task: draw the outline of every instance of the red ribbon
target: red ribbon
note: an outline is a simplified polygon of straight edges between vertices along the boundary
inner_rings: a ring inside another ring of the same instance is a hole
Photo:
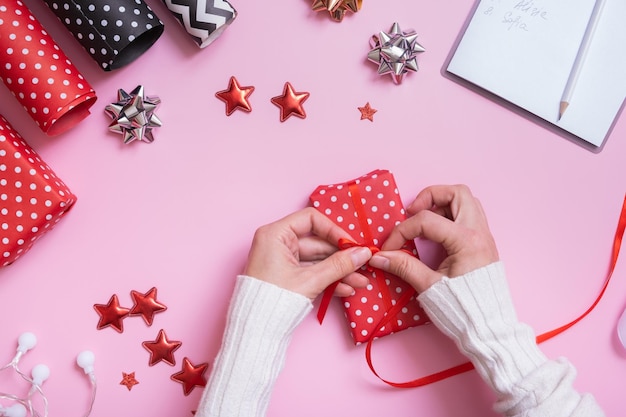
[[[368,247],[373,255],[381,250],[374,245],[368,245],[360,244],[351,240],[344,238],[340,238],[337,247],[342,250],[348,249],[354,247]],[[370,271],[374,270],[374,268],[366,264],[366,268]]]
[[[318,310],[317,317],[320,324],[322,323],[331,301],[335,290],[338,285],[340,281],[336,281],[328,287],[326,289],[323,294]],[[362,245],[356,242],[341,237],[338,243],[338,248],[342,250],[357,246],[362,247],[367,247],[374,253],[378,252],[380,249],[373,245],[371,246]],[[368,263],[366,267],[369,271],[373,271],[373,268]]]
[[[562,326],[537,336],[537,343],[541,343],[556,336],[572,327],[584,318],[597,306],[604,294],[608,286],[614,271],[618,258],[624,233],[626,228],[626,194],[624,200],[615,235],[614,240],[609,270],[603,286],[598,296],[589,308],[577,318]],[[399,388],[414,388],[430,384],[474,369],[473,365],[470,361],[408,382],[400,383],[389,381],[381,377],[376,371],[371,358],[372,338],[368,342],[366,348],[366,360],[372,372],[382,381],[391,386]],[[403,298],[388,313],[379,324],[379,328],[389,322],[401,307],[397,307],[402,304]]]

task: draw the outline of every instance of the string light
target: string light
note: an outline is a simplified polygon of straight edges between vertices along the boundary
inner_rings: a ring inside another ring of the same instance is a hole
[[[31,371],[31,377],[19,369],[19,364],[20,360],[27,352],[35,347],[37,343],[37,338],[33,333],[25,332],[19,336],[16,354],[10,362],[0,368],[0,372],[10,370],[16,373],[31,386],[26,397],[20,397],[16,395],[0,391],[0,400],[7,400],[11,403],[8,407],[0,403],[0,417],[26,417],[29,415],[32,417],[48,417],[48,400],[42,388],[43,383],[50,377],[50,369],[45,364],[37,364]],[[84,373],[88,376],[92,386],[92,394],[90,404],[85,416],[88,417],[92,410],[95,399],[96,391],[96,380],[94,370],[95,355],[90,351],[82,351],[77,358],[77,365],[83,369]],[[43,405],[43,412],[35,408],[34,401],[36,397],[40,398]]]

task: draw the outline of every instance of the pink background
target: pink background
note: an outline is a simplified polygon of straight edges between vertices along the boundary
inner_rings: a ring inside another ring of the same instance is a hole
[[[44,387],[50,402],[50,416],[82,416],[87,407],[91,388],[74,359],[84,348],[95,351],[98,392],[92,416],[172,415],[191,416],[200,397],[201,388],[184,397],[181,385],[169,379],[188,356],[194,364],[212,361],[218,350],[234,276],[241,271],[255,228],[305,206],[316,185],[346,181],[378,168],[392,170],[406,204],[426,185],[438,183],[467,183],[483,203],[506,266],[518,315],[539,333],[557,327],[582,313],[594,300],[606,275],[614,232],[625,189],[626,120],[621,116],[601,153],[594,153],[444,77],[441,71],[474,2],[365,1],[362,10],[338,23],[311,11],[309,0],[274,2],[233,0],[239,16],[215,43],[200,51],[161,2],[147,1],[167,26],[163,35],[145,55],[121,70],[104,74],[40,0],[26,0],[31,9],[100,95],[90,117],[62,136],[46,138],[5,87],[0,88],[1,112],[78,196],[78,203],[58,225],[15,264],[0,270],[0,357],[3,363],[12,359],[19,333],[33,331],[40,344],[22,360],[22,369],[28,371],[37,363],[46,363],[53,372]],[[494,396],[473,371],[427,387],[405,390],[389,388],[369,372],[362,347],[353,346],[338,302],[334,302],[322,327],[311,314],[297,330],[273,396],[268,415],[439,416],[490,416]],[[567,356],[578,368],[577,389],[592,392],[609,416],[623,411],[622,381],[626,371],[626,354],[615,334],[616,321],[626,305],[626,271],[620,263],[605,298],[589,317],[572,329],[541,346],[549,357]],[[463,359],[434,327],[427,326],[380,339],[374,346],[374,361],[383,377],[401,382],[459,363]],[[155,131],[156,142],[122,145],[121,136],[108,132],[104,105],[114,101],[118,87],[129,91],[139,84],[163,101],[157,112],[165,125]],[[419,56],[420,72],[409,74],[401,86],[376,75],[376,65],[366,61],[370,37],[397,21],[403,29],[415,28],[426,51]],[[98,316],[92,307],[117,294],[123,307],[132,307],[131,290],[146,292],[155,285],[159,301],[168,307],[149,328],[139,317],[126,318],[121,335],[110,328],[97,331]],[[213,95],[226,88],[230,76],[256,88],[250,99],[254,111],[226,116],[224,104]],[[298,91],[310,92],[304,120],[292,117],[282,124],[270,98],[281,94],[286,80]],[[175,353],[177,365],[148,366],[149,355],[140,342],[154,340],[160,328],[184,345]],[[24,389],[11,374],[0,373],[0,391],[23,394]],[[373,122],[361,119],[357,108],[368,102],[377,110]],[[138,383],[130,392],[120,384],[123,372],[135,372]],[[434,252],[420,245],[426,258]]]

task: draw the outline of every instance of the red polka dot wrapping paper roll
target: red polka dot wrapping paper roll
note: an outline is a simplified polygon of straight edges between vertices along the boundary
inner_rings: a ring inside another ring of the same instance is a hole
[[[98,97],[93,89],[28,9],[20,0],[0,0],[0,78],[40,128],[48,135],[56,135],[67,131],[90,114],[89,109],[95,102]]]
[[[52,170],[12,127],[6,119],[0,115],[0,268],[12,263],[30,249],[36,240],[53,228],[76,201],[76,197]]]
[[[237,13],[233,6],[228,2],[224,0],[162,0],[170,11],[177,19],[192,39],[200,48],[204,48],[216,40],[222,33],[237,17]]]
[[[141,0],[43,0],[47,5],[103,70],[108,71],[121,68],[131,63],[148,50],[158,39],[164,31],[164,25],[149,6]]]
[[[380,248],[397,223],[404,220],[406,216],[393,174],[386,170],[376,170],[356,179],[342,183],[319,186],[310,196],[311,205],[349,233],[355,242],[368,246],[373,245]],[[391,308],[405,294],[412,291],[411,287],[397,276],[363,267],[359,272],[369,278],[370,282],[366,288],[357,289],[353,295],[342,299],[353,340],[357,344],[366,342],[372,337],[380,337],[409,328],[424,324],[430,321],[413,295],[393,320],[380,329],[375,328]],[[404,249],[418,255],[413,241],[406,243]]]

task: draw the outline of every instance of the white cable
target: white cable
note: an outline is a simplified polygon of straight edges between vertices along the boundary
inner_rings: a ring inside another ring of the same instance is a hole
[[[45,365],[39,364],[34,367],[31,372],[32,377],[21,371],[18,365],[21,358],[24,354],[36,346],[37,342],[37,338],[33,333],[25,332],[20,335],[18,339],[18,345],[16,353],[13,359],[7,364],[0,367],[0,372],[7,369],[11,368],[23,379],[31,385],[27,398],[21,398],[13,394],[0,392],[0,399],[5,399],[14,402],[10,407],[4,407],[0,404],[0,417],[26,417],[29,412],[31,417],[48,417],[48,400],[42,389],[42,385],[50,377],[50,369]],[[90,381],[92,389],[91,399],[87,413],[84,415],[87,417],[91,414],[95,400],[97,385],[94,370],[95,355],[90,351],[82,351],[77,358],[77,363],[88,377]],[[33,405],[33,396],[38,393],[43,403],[44,411],[43,416]]]
[[[95,356],[93,352],[87,350],[80,353],[77,357],[76,361],[79,367],[81,367],[86,375],[88,375],[92,388],[92,394],[90,404],[88,409],[85,415],[87,417],[91,414],[95,400],[97,385],[94,370]]]

